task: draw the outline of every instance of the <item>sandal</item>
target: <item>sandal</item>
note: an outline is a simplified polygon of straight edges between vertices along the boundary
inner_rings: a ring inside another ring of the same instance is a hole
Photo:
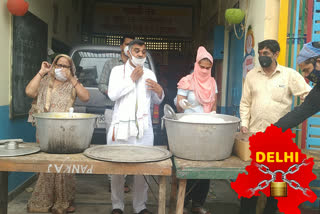
[[[149,209],[145,209],[141,210],[138,214],[151,214],[153,213],[147,210]]]
[[[212,214],[210,212],[201,207],[195,207],[191,209],[192,213],[195,214]]]
[[[67,209],[62,209],[52,208],[51,211],[52,214],[66,214],[67,213]]]
[[[67,213],[74,213],[76,209],[73,205],[71,205],[67,208],[66,212],[67,210]]]
[[[123,214],[123,211],[120,209],[113,209],[111,213],[112,214]]]

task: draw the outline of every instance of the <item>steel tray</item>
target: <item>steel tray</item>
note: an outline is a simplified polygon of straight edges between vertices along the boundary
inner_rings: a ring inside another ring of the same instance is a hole
[[[124,144],[119,145],[106,145],[96,146],[86,149],[84,153],[87,157],[98,160],[114,162],[133,163],[151,162],[164,160],[170,158],[172,155],[170,151],[158,147],[150,146],[130,145]]]

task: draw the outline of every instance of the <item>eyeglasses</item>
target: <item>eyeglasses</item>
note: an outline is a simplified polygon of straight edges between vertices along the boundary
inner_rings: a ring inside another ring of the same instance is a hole
[[[60,64],[56,64],[56,66],[54,67],[61,68],[66,68],[70,69],[71,67],[71,66]]]

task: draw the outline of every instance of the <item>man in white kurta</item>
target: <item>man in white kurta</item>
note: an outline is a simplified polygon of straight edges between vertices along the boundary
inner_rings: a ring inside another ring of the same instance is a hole
[[[153,146],[153,142],[154,138],[152,124],[150,108],[150,104],[160,104],[164,98],[164,94],[162,88],[157,82],[155,74],[150,70],[143,66],[146,56],[146,47],[143,41],[139,40],[133,40],[129,45],[129,52],[128,50],[129,59],[126,64],[117,66],[112,69],[109,82],[108,95],[111,100],[115,101],[113,116],[111,125],[108,132],[107,141],[108,145],[115,144],[127,144],[136,145]],[[146,208],[148,186],[142,174],[134,176],[133,193],[133,207],[135,213],[144,214],[150,213]],[[111,186],[112,196],[113,214],[123,213],[124,207],[124,193],[123,188],[125,180],[124,175],[112,175]]]

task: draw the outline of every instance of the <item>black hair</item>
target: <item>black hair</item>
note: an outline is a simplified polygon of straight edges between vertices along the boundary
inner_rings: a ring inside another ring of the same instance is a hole
[[[211,61],[209,58],[204,58],[200,60],[199,63],[202,61],[207,61],[211,63],[212,64],[214,63],[212,62]]]
[[[129,46],[129,49],[130,51],[133,45],[137,45],[141,46],[145,45],[145,42],[141,40],[137,39],[136,39],[132,41],[131,41],[128,46]]]
[[[319,49],[320,47],[320,42],[312,42],[312,46]]]
[[[267,48],[271,50],[271,52],[275,53],[279,51],[280,53],[280,48],[279,43],[275,40],[271,40],[271,39],[269,40],[265,40],[261,42],[258,43],[258,51],[263,50],[261,49]]]
[[[135,36],[129,35],[123,35],[121,39],[120,38],[120,42],[121,46],[124,42],[126,38],[128,38],[134,40],[135,40]]]

